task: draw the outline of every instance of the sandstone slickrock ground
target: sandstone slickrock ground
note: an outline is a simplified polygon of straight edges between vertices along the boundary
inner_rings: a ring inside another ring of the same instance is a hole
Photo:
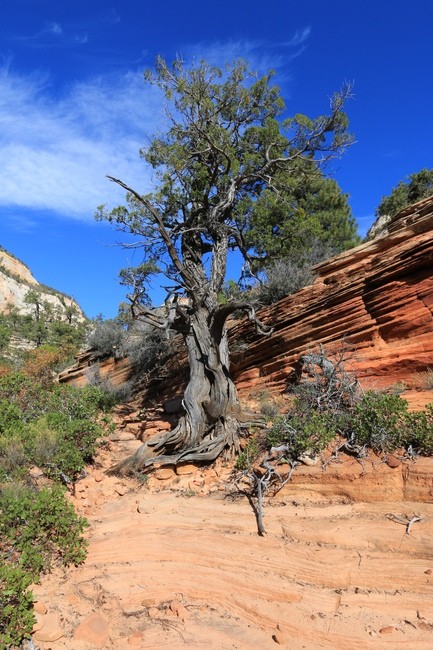
[[[90,519],[88,559],[83,566],[47,575],[35,590],[38,598],[38,628],[32,642],[42,650],[74,650],[143,648],[214,648],[224,650],[259,648],[315,649],[430,649],[433,645],[433,504],[428,496],[433,488],[433,459],[424,460],[418,490],[424,502],[419,501],[414,486],[412,501],[394,500],[395,490],[386,491],[395,471],[403,475],[402,467],[389,468],[372,460],[363,479],[354,459],[341,458],[340,491],[328,468],[312,490],[302,473],[273,499],[266,502],[264,518],[267,535],[259,538],[253,513],[246,498],[226,498],[230,488],[229,469],[222,466],[206,471],[186,466],[176,475],[173,471],[162,472],[142,487],[135,481],[108,476],[103,471],[116,457],[126,454],[138,444],[132,439],[115,442],[98,456],[99,467],[90,468],[87,477],[78,483],[73,504]],[[346,493],[343,486],[361,481],[372,501],[358,501]],[[415,515],[421,516],[408,533],[398,517]]]
[[[57,570],[38,586],[38,627],[33,640],[42,650],[75,650],[141,648],[215,648],[219,650],[262,648],[362,650],[380,649],[430,650],[433,646],[433,459],[407,460],[371,457],[361,463],[344,455],[321,471],[320,467],[297,468],[290,482],[274,499],[265,502],[266,537],[258,537],[254,515],[246,498],[231,499],[229,470],[221,466],[204,471],[189,467],[157,470],[146,486],[108,476],[102,471],[115,460],[134,450],[142,439],[170,425],[170,414],[163,415],[162,408],[147,409],[145,392],[139,407],[126,410],[111,451],[100,452],[99,463],[77,487],[74,505],[90,519],[88,559],[84,565],[65,573]],[[339,346],[344,336],[353,347],[352,364],[368,386],[381,387],[404,381],[412,390],[403,392],[414,408],[433,400],[431,391],[420,392],[416,383],[418,373],[433,364],[433,196],[401,212],[389,228],[389,236],[366,243],[321,265],[315,284],[261,312],[261,319],[276,326],[271,338],[258,337],[247,323],[234,324],[229,335],[235,345],[234,370],[241,398],[247,402],[253,390],[281,394],[296,360],[312,345]],[[181,365],[153,389],[160,405],[179,394],[184,374]],[[61,379],[83,384],[86,358]],[[110,374],[119,382],[129,377],[128,365],[111,362]],[[417,518],[408,535],[405,523],[416,514]],[[51,633],[57,640],[42,640]]]

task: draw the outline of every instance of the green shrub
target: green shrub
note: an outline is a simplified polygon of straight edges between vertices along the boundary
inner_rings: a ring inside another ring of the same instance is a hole
[[[6,648],[13,644],[19,645],[24,638],[29,637],[34,620],[31,609],[33,598],[28,589],[31,583],[37,582],[41,573],[49,570],[55,562],[67,566],[71,564],[77,565],[84,560],[86,553],[86,545],[82,535],[87,523],[85,519],[77,516],[72,505],[65,498],[64,490],[56,485],[39,491],[21,483],[12,483],[0,489],[0,647]]]
[[[96,387],[77,388],[63,385],[43,386],[17,373],[0,379],[0,479],[10,479],[22,477],[24,470],[32,465],[37,465],[51,478],[66,483],[73,482],[83,470],[85,464],[91,462],[100,438],[104,435],[105,430],[101,421],[101,411],[106,411],[112,405],[112,397]]]
[[[18,405],[3,398],[0,402],[0,434],[5,436],[10,435],[22,430],[23,419],[23,415]]]
[[[267,435],[267,446],[271,447],[286,446],[287,455],[292,459],[296,459],[306,453],[310,453],[314,455],[325,449],[330,442],[335,437],[337,430],[337,424],[338,420],[334,414],[327,412],[309,411],[311,412],[296,413],[283,416],[277,417]]]
[[[379,453],[391,452],[405,444],[407,437],[407,431],[408,403],[398,395],[387,394],[369,391],[362,398],[354,409],[350,424],[351,431],[347,432],[357,444],[364,445]]]
[[[408,413],[406,417],[406,423],[405,448],[411,447],[413,451],[421,454],[427,456],[433,455],[433,404],[429,404],[424,411]]]
[[[111,381],[109,373],[102,377],[100,373],[99,362],[91,366],[85,373],[89,388],[92,387],[96,387],[104,397],[104,408],[109,409],[113,407],[117,404],[123,403],[129,400],[132,394],[132,383],[128,382],[125,382],[117,386],[114,386]]]
[[[389,453],[401,448],[410,449],[414,452],[426,455],[433,455],[433,404],[428,405],[425,411],[419,412],[408,412],[408,401],[397,395],[387,394],[371,391],[364,395],[346,421],[343,428],[345,435],[357,444],[364,445],[379,453]]]
[[[239,454],[236,461],[235,467],[239,470],[245,470],[249,469],[254,461],[257,457],[259,452],[259,445],[258,441],[256,437],[251,437],[248,441],[246,446]]]
[[[48,570],[54,560],[61,560],[64,565],[79,564],[85,557],[85,548],[81,535],[87,523],[83,518],[77,516],[72,505],[65,498],[64,489],[56,485],[38,490],[17,483],[2,488],[0,494],[0,531],[3,545],[7,551],[18,556],[15,561],[36,580],[41,572]]]
[[[60,385],[47,385],[18,373],[8,373],[0,378],[0,648],[18,645],[31,631],[33,620],[31,609],[32,597],[27,587],[33,582],[37,582],[41,573],[49,570],[53,564],[77,564],[84,559],[86,551],[82,534],[87,522],[76,515],[72,505],[66,500],[64,489],[57,484],[75,481],[87,462],[91,461],[104,430],[101,424],[101,412],[108,409],[107,395],[94,386],[82,389]],[[36,463],[53,482],[52,486],[36,490],[28,472],[29,468]]]
[[[103,434],[103,429],[98,423],[89,418],[81,419],[71,419],[67,413],[51,412],[43,416],[35,422],[29,425],[27,432],[29,460],[44,470],[47,476],[69,483],[74,481],[81,473],[86,463],[91,462],[97,447],[98,440]]]
[[[16,478],[24,475],[28,466],[28,454],[27,454],[22,440],[18,437],[10,437],[0,436],[0,480],[11,480],[12,477]]]
[[[31,577],[24,571],[18,567],[11,566],[6,563],[6,557],[0,552],[0,648],[7,648],[20,645],[24,638],[29,638],[35,619],[33,612],[33,595],[28,589],[32,581]]]

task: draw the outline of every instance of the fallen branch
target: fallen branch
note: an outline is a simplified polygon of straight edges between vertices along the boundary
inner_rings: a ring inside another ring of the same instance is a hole
[[[422,517],[418,515],[414,515],[410,518],[407,516],[400,516],[390,513],[385,516],[392,521],[402,524],[406,526],[406,534],[410,534],[411,529],[414,523],[422,521]]]

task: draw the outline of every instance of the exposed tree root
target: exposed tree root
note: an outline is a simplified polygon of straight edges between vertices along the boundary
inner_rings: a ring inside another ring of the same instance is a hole
[[[240,451],[240,441],[241,428],[245,428],[245,424],[240,424],[237,418],[230,416],[212,426],[207,434],[197,444],[190,444],[193,437],[187,418],[183,416],[175,429],[156,436],[146,442],[131,456],[119,462],[108,470],[109,474],[125,475],[151,471],[155,467],[170,465],[176,465],[180,463],[212,463],[223,451],[228,456],[233,456]],[[259,425],[258,420],[255,425]]]

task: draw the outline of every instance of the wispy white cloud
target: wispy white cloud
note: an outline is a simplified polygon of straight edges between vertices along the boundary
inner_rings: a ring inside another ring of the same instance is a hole
[[[162,118],[160,97],[154,88],[145,88],[141,73],[92,80],[75,85],[59,98],[53,94],[47,76],[20,77],[5,69],[0,77],[0,206],[30,208],[36,210],[51,210],[61,215],[83,219],[92,219],[96,206],[105,202],[113,204],[124,199],[124,193],[105,178],[107,174],[115,175],[145,191],[149,189],[151,180],[145,166],[139,158],[138,149],[146,144],[146,138],[154,134]]]
[[[178,53],[188,61],[199,61],[203,58],[212,65],[219,66],[223,66],[237,60],[242,59],[248,61],[252,69],[262,74],[268,72],[269,69],[279,67],[283,62],[280,56],[275,57],[269,49],[265,47],[261,41],[247,40],[242,39],[220,42],[217,41],[213,43],[206,42],[188,46],[185,51]]]
[[[9,39],[27,47],[38,49],[69,48],[88,43],[88,34],[85,28],[80,25],[64,25],[54,21],[46,24],[40,29],[34,33],[20,34],[10,34]]]
[[[86,33],[82,33],[84,34],[78,34],[74,35],[73,39],[75,43],[80,44],[86,44],[88,41],[88,34]]]
[[[216,66],[223,66],[239,59],[246,60],[252,69],[259,74],[265,74],[271,70],[277,71],[278,77],[278,82],[284,86],[286,96],[290,94],[290,84],[292,80],[291,72],[288,64],[294,59],[301,55],[307,46],[307,42],[311,33],[311,28],[308,26],[295,32],[289,40],[284,42],[269,42],[259,39],[254,40],[246,39],[200,43],[188,46],[177,54],[188,61],[199,61],[203,59]]]
[[[237,60],[242,59],[248,62],[252,70],[260,74],[266,74],[270,69],[277,70],[282,73],[288,60],[291,56],[287,48],[282,49],[278,43],[278,55],[275,43],[267,43],[261,40],[240,39],[238,40],[222,41],[199,43],[186,47],[179,55],[189,61],[198,61],[204,59],[213,65],[222,67],[227,64],[230,64]]]
[[[311,32],[311,28],[312,27],[308,26],[296,31],[292,37],[287,41],[283,45],[285,46],[288,56],[288,60],[291,61],[297,58],[305,51],[308,46],[308,42]]]
[[[34,232],[38,224],[37,220],[21,213],[13,213],[9,214],[7,213],[2,216],[2,220],[9,225],[9,229],[22,234],[28,234]]]
[[[50,23],[47,27],[42,33],[46,32],[47,33],[57,35],[61,35],[63,34],[63,30],[60,24],[56,22],[52,22],[54,23]]]
[[[297,30],[290,39],[284,44],[289,47],[297,47],[304,44],[310,36],[311,32],[311,26],[307,26],[302,29]]]
[[[358,230],[361,237],[365,237],[369,229],[376,219],[376,216],[373,214],[370,214],[355,218],[358,225]]]
[[[105,179],[107,174],[116,176],[144,192],[152,188],[152,179],[149,170],[140,158],[138,152],[161,127],[165,118],[160,94],[157,89],[144,83],[141,71],[107,75],[81,81],[60,91],[54,87],[48,74],[35,73],[25,76],[14,73],[10,60],[5,62],[0,73],[0,207],[30,210],[50,210],[61,216],[92,220],[95,207],[104,202],[113,205],[124,200],[124,192]],[[277,70],[277,82],[285,84],[284,95],[289,95],[290,79],[286,64],[289,55],[276,55],[272,45],[266,47],[258,41],[240,40],[188,46],[180,55],[188,62],[204,58],[212,64],[220,66],[240,58],[246,59],[252,69],[262,74],[272,68]],[[295,47],[301,45],[309,36],[306,29],[291,38]],[[52,22],[51,30],[61,36],[62,26]]]

